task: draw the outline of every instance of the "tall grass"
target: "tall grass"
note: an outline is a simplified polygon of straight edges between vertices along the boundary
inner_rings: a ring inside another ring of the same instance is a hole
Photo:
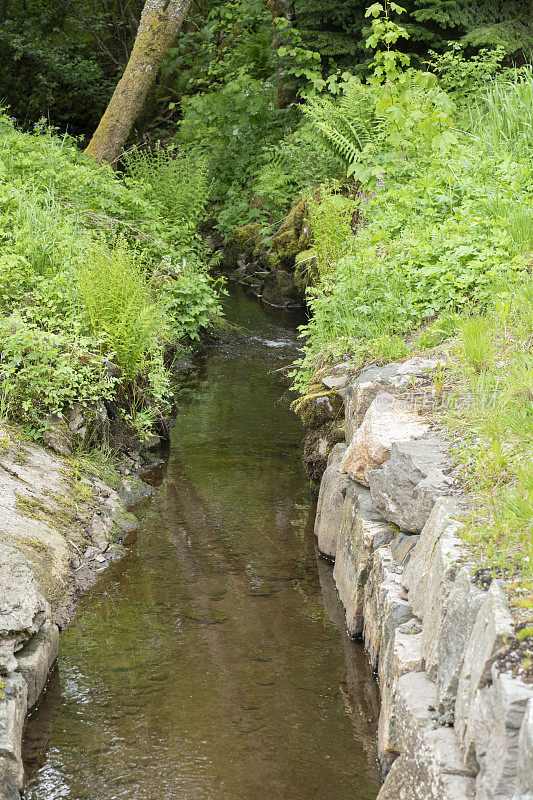
[[[518,159],[530,159],[533,153],[533,68],[529,67],[517,69],[512,79],[493,78],[488,87],[477,99],[470,108],[470,131],[496,150],[503,150]]]
[[[77,275],[80,301],[93,333],[113,356],[126,377],[132,379],[142,370],[146,357],[163,338],[167,324],[164,310],[153,298],[141,259],[122,239],[118,238],[111,250],[103,239],[98,243],[89,245],[85,262],[79,266]]]

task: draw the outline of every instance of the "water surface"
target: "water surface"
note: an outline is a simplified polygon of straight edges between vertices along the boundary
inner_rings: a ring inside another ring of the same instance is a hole
[[[312,534],[313,506],[301,461],[301,428],[290,411],[278,370],[295,356],[295,323],[284,317],[269,316],[255,303],[236,293],[227,302],[227,316],[248,331],[246,339],[217,347],[208,358],[198,360],[184,378],[180,396],[181,412],[173,429],[169,461],[154,498],[141,509],[141,528],[124,560],[105,571],[96,587],[82,599],[76,619],[61,636],[60,658],[44,699],[29,723],[26,740],[27,800],[312,800],[374,800],[380,788],[375,747],[378,700],[374,680],[360,646],[347,639],[329,564],[317,558]]]

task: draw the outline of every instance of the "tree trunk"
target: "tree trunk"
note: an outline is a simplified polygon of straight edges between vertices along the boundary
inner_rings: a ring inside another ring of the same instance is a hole
[[[155,82],[157,74],[168,49],[174,41],[192,0],[146,0],[133,49],[124,73],[117,86],[106,110],[85,152],[98,163],[107,162],[113,164],[119,157],[130,133],[133,125],[141,111],[148,93]]]

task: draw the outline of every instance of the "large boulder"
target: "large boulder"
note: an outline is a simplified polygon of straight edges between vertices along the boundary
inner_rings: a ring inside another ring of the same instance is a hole
[[[458,542],[458,535],[459,525],[458,518],[460,510],[456,502],[449,498],[440,498],[436,503],[428,520],[421,533],[420,538],[403,573],[402,579],[405,586],[409,591],[409,599],[415,615],[423,619],[426,609],[432,602],[432,588],[430,584],[430,573],[436,547],[440,540],[447,539],[454,543]]]
[[[349,481],[346,489],[340,531],[337,539],[334,577],[341,601],[345,609],[347,630],[351,637],[361,636],[363,631],[364,593],[367,580],[372,568],[374,549],[391,541],[395,533],[395,529],[381,518],[376,512],[371,503],[369,490],[353,482]]]
[[[397,684],[396,699],[396,726],[401,754],[393,764],[389,774],[376,800],[473,800],[475,791],[474,773],[464,765],[453,728],[440,726],[435,720],[433,710],[436,703],[436,690],[434,684],[430,682],[424,672],[418,671],[400,677]]]
[[[425,435],[429,430],[429,425],[421,419],[419,415],[404,402],[385,392],[380,392],[371,403],[347,450],[341,465],[341,470],[345,472],[354,480],[368,487],[369,474],[389,458],[392,446],[395,442],[411,440]]]
[[[504,646],[514,636],[514,626],[505,595],[497,580],[493,580],[478,613],[466,648],[458,684],[455,712],[455,726],[462,744],[468,762],[473,765],[479,761],[478,748],[476,744],[479,708],[476,707],[476,695],[492,681],[492,668],[501,653]]]
[[[24,779],[24,774],[21,753],[21,745],[27,707],[27,691],[26,684],[22,676],[12,671],[6,677],[1,691],[3,696],[0,702],[0,797],[4,800],[20,800]]]
[[[494,666],[491,671],[490,683],[476,695],[473,710],[473,723],[475,727],[475,740],[476,760],[480,767],[476,780],[476,800],[508,800],[515,795],[521,783],[527,782],[527,772],[531,773],[531,766],[526,764],[526,775],[523,779],[519,772],[520,762],[520,733],[529,703],[533,700],[533,688],[508,674],[499,674]],[[521,800],[528,800],[532,796],[527,794],[521,796]]]
[[[398,681],[403,675],[424,670],[424,661],[421,650],[421,633],[412,633],[408,623],[399,626],[390,640],[386,649],[379,661],[379,679],[381,694],[381,707],[378,725],[378,752],[381,765],[384,772],[388,772],[392,764],[400,752],[401,731],[398,727],[397,696]]]
[[[458,493],[457,484],[449,474],[452,464],[446,453],[444,442],[436,436],[428,436],[412,441],[393,442],[389,458],[380,469],[374,470],[368,474],[368,481],[374,506],[384,517],[395,524],[403,531],[417,533],[422,530],[438,497]]]

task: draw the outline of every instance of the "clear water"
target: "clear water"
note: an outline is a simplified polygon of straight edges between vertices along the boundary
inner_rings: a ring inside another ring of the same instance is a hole
[[[375,683],[361,648],[347,639],[329,565],[317,557],[312,534],[313,504],[301,462],[301,429],[291,412],[277,370],[296,355],[295,321],[267,315],[257,304],[238,293],[228,300],[227,316],[249,332],[249,338],[236,344],[222,345],[191,369],[180,393],[182,408],[173,431],[168,464],[158,479],[157,495],[140,510],[142,525],[125,559],[104,572],[97,586],[82,600],[76,619],[62,635],[59,662],[42,703],[28,724],[25,746],[28,800],[306,800],[374,800],[380,788],[375,746],[378,700]]]

